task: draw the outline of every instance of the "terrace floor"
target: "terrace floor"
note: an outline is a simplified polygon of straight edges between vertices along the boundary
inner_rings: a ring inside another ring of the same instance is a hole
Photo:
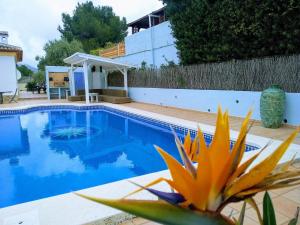
[[[277,220],[277,224],[280,225],[288,224],[288,222],[294,215],[297,209],[300,205],[300,184],[299,186],[277,190],[270,191],[276,213]],[[195,111],[169,107],[133,102],[133,103],[124,104],[124,106],[170,116],[210,125],[215,125],[216,114]],[[286,138],[295,128],[290,126],[285,125],[278,129],[271,129],[263,128],[259,122],[255,121],[250,131],[251,134],[282,140]],[[17,103],[5,104],[0,105],[0,108],[6,108],[24,106],[28,105],[50,103],[68,103],[64,100],[52,100],[50,101],[42,99],[36,100],[22,100]],[[253,225],[258,224],[256,213],[249,205],[247,208],[245,222],[244,220],[244,225]],[[223,211],[225,215],[231,215],[237,218],[242,207],[242,203],[235,203],[237,204],[232,204],[227,207]],[[122,223],[122,225],[153,225],[158,224],[139,218],[135,218],[135,219]],[[242,118],[235,117],[231,117],[230,120],[231,129],[238,131],[243,120]],[[255,198],[259,204],[259,208],[262,209],[263,194],[258,194]],[[300,163],[299,161],[293,165],[293,169],[300,168]],[[300,134],[293,143],[300,145]]]
[[[157,105],[148,104],[140,103],[132,102],[134,103],[128,103],[123,105],[130,107],[147,111],[165,115],[175,117],[182,119],[193,121],[214,126],[216,121],[216,114],[212,113],[202,112],[177,108],[172,107],[168,107]],[[285,125],[278,129],[274,129],[264,128],[259,121],[255,121],[250,131],[250,133],[255,135],[262,136],[274,139],[285,140],[289,135],[295,128],[291,126]],[[239,131],[244,118],[235,117],[231,116],[230,119],[230,128],[233,130]],[[294,141],[295,144],[300,144],[300,135]]]

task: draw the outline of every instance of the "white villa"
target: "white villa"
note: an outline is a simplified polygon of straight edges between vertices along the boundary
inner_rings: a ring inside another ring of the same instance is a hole
[[[8,32],[4,31],[0,31],[0,105],[3,101],[7,101],[7,96],[13,96],[17,90],[18,87],[17,80],[21,78],[21,74],[17,69],[16,63],[22,61],[23,52],[21,48],[19,47],[8,44]]]

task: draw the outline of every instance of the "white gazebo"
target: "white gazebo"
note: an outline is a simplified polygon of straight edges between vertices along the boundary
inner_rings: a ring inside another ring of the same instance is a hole
[[[114,59],[105,58],[93,55],[78,52],[63,60],[64,62],[71,65],[70,76],[71,91],[71,95],[74,96],[75,94],[74,69],[79,66],[83,67],[84,78],[86,103],[89,104],[89,95],[90,85],[97,85],[101,87],[107,88],[107,80],[108,72],[115,71],[119,71],[123,74],[124,78],[124,89],[128,93],[127,74],[128,68],[134,68],[134,66],[123,63],[121,63]],[[99,70],[97,72],[101,75],[103,79],[100,77],[94,82],[89,79],[94,77],[89,76],[91,69],[94,65],[96,73],[96,66]]]

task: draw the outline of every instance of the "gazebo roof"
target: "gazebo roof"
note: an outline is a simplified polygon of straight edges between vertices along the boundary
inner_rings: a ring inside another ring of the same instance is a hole
[[[120,62],[114,59],[111,59],[97,56],[83,53],[81,53],[78,52],[64,59],[64,62],[68,64],[79,65],[80,65],[84,62],[86,62],[89,64],[102,66],[104,69],[109,70],[113,70],[123,68],[121,69],[128,68],[134,68],[135,66],[123,63]]]

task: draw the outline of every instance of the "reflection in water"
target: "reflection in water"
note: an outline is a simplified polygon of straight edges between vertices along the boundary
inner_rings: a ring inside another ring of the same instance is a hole
[[[16,116],[1,116],[0,119],[0,141],[0,160],[7,159],[12,159],[12,164],[15,164],[17,161],[17,157],[20,156],[24,155],[29,154],[29,146],[27,130],[21,127],[20,118]]]
[[[0,117],[0,167],[0,207],[2,207],[64,193],[98,185],[114,181],[161,170],[166,168],[158,153],[153,149],[153,143],[163,147],[178,158],[171,134],[157,127],[146,125],[140,121],[130,119],[104,111],[88,111],[55,110],[51,111],[37,112],[19,116]],[[11,127],[9,135],[5,127]]]

